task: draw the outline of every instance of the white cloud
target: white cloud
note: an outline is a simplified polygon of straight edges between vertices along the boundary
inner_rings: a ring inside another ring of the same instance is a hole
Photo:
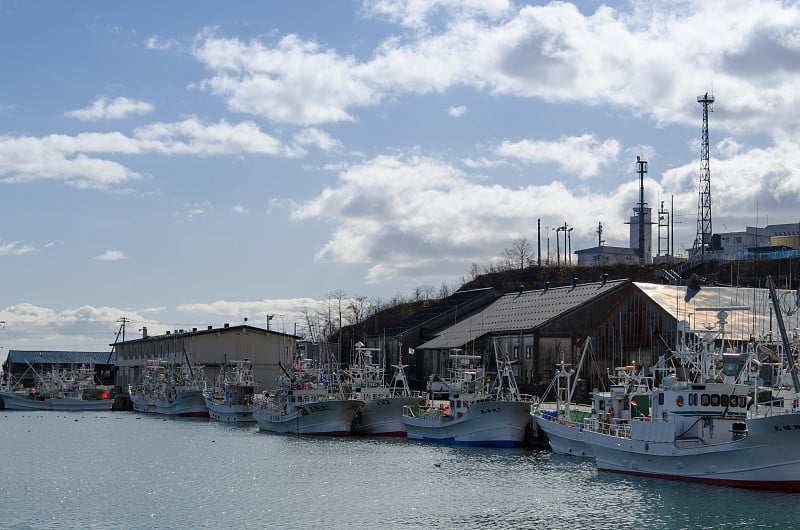
[[[331,237],[317,252],[316,259],[326,262],[369,264],[368,280],[374,282],[400,278],[424,278],[434,274],[453,277],[463,273],[469,262],[487,263],[521,233],[533,241],[538,218],[554,224],[567,220],[576,228],[572,235],[575,249],[593,244],[598,220],[610,225],[606,240],[627,239],[625,221],[637,199],[634,182],[600,194],[568,189],[558,182],[512,189],[495,184],[482,184],[444,161],[417,153],[402,155],[380,156],[342,171],[336,184],[320,192],[316,197],[297,207],[293,214],[295,219],[317,219],[333,225]]]
[[[205,216],[214,208],[209,200],[199,202],[197,203],[185,203],[182,210],[174,213],[173,215],[177,222],[191,222],[198,217]]]
[[[246,209],[242,206],[237,204],[238,205],[234,205],[231,209],[232,212],[236,214],[242,214],[246,213]]]
[[[238,40],[209,37],[195,49],[195,56],[213,71],[213,76],[201,84],[214,94],[225,97],[231,110],[264,116],[276,122],[304,125],[354,120],[347,108],[375,104],[381,99],[379,95],[359,71],[358,63],[352,58],[338,56],[334,50],[326,50],[314,42],[304,42],[295,35],[287,35],[272,48],[255,41],[244,43]]]
[[[581,178],[587,178],[597,176],[601,168],[608,166],[616,160],[620,152],[620,143],[615,139],[608,139],[600,143],[593,135],[585,134],[578,137],[563,137],[557,142],[526,140],[514,142],[504,140],[495,150],[496,155],[514,158],[524,162],[535,164],[544,163],[553,163],[558,165],[561,171],[577,175]]]
[[[101,254],[95,257],[96,260],[103,261],[118,261],[127,259],[125,252],[121,250],[110,250],[110,249]]]
[[[493,94],[538,99],[548,102],[593,106],[609,104],[629,114],[650,116],[659,124],[696,124],[698,111],[693,96],[713,87],[726,111],[719,124],[733,131],[779,134],[784,130],[794,133],[799,127],[793,118],[800,110],[800,93],[796,92],[798,44],[795,28],[800,24],[800,6],[778,2],[682,2],[677,10],[672,2],[634,3],[631,11],[602,6],[587,16],[571,3],[559,2],[515,8],[510,2],[398,1],[375,0],[363,3],[363,14],[424,31],[386,37],[365,61],[295,35],[287,35],[274,44],[222,38],[208,31],[198,36],[194,54],[212,73],[200,86],[225,99],[231,110],[263,116],[275,122],[306,125],[354,120],[356,109],[375,106],[403,94],[441,93],[454,87],[468,87]],[[429,26],[434,19],[442,23]]]
[[[141,178],[139,173],[115,161],[89,156],[94,154],[113,155],[123,154],[138,155],[148,154],[214,156],[248,153],[286,157],[302,156],[303,151],[297,147],[285,146],[277,139],[261,130],[255,123],[248,121],[232,124],[224,120],[214,123],[205,123],[194,116],[178,122],[157,122],[135,129],[131,137],[119,132],[99,133],[82,133],[72,136],[55,134],[40,138],[26,137],[0,136],[0,182],[19,183],[41,180],[60,180],[76,188],[110,189],[129,181]],[[317,136],[317,142],[325,142],[325,134]]]
[[[449,18],[480,17],[498,18],[510,13],[513,4],[507,0],[365,0],[362,4],[362,15],[383,19],[409,28],[420,29],[428,27],[432,16],[438,13],[442,14]]]
[[[123,97],[118,97],[112,100],[110,100],[105,97],[98,97],[90,106],[85,108],[66,112],[66,116],[75,118],[82,121],[92,121],[118,119],[126,118],[130,115],[140,115],[152,112],[155,108],[152,104]]]
[[[331,136],[325,131],[315,128],[304,128],[294,135],[294,139],[298,144],[305,145],[313,145],[324,151],[333,151],[340,150],[342,146],[341,142]]]
[[[156,50],[166,50],[178,47],[178,42],[174,39],[165,39],[155,36],[151,36],[146,39],[145,44],[146,48]]]
[[[37,249],[32,245],[28,244],[23,241],[19,240],[5,243],[0,240],[0,256],[7,255],[17,256],[27,254],[35,251]]]
[[[452,117],[460,117],[467,113],[467,107],[463,105],[457,106],[451,106],[448,110],[448,114]]]

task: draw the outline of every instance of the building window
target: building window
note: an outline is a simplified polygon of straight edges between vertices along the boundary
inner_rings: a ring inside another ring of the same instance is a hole
[[[513,359],[517,360],[519,357],[519,346],[514,346],[513,349]]]
[[[530,345],[526,345],[525,347],[526,359],[531,359],[532,357],[532,346]]]

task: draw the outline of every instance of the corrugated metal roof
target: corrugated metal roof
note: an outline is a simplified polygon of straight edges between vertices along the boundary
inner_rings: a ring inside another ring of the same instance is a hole
[[[483,310],[442,331],[437,337],[419,346],[419,349],[435,349],[460,347],[485,334],[494,332],[517,331],[533,329],[566,312],[575,308],[599,295],[628,282],[628,280],[617,280],[605,282],[592,283],[507,294],[498,299]]]
[[[385,334],[389,336],[394,336],[426,323],[460,306],[468,304],[482,297],[488,296],[495,291],[491,288],[479,288],[465,291],[458,291],[447,297],[432,304],[428,307],[417,312],[385,330]]]
[[[744,307],[748,309],[726,310],[728,316],[726,320],[726,337],[735,340],[747,340],[750,336],[763,337],[772,332],[775,339],[780,339],[773,308],[768,289],[736,287],[701,286],[701,290],[686,303],[685,298],[688,287],[643,283],[633,284],[663,309],[678,320],[687,320],[691,329],[717,329],[717,314],[721,308]],[[777,292],[787,330],[790,333],[800,327],[800,309],[796,305],[796,291],[778,289]],[[715,308],[709,312],[703,308]]]
[[[107,364],[109,357],[109,352],[49,351],[35,351],[9,350],[9,356],[10,362],[17,364],[23,364],[27,362],[34,364]]]

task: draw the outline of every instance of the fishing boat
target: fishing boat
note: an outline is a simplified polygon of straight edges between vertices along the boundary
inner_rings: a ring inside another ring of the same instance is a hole
[[[84,366],[59,370],[55,368],[47,372],[37,372],[30,364],[28,370],[32,370],[34,374],[35,386],[27,389],[14,388],[10,380],[0,394],[6,410],[46,410],[69,411],[92,411],[111,410],[114,399],[109,388],[99,386],[95,382],[95,372],[93,366]]]
[[[202,366],[191,364],[186,356],[186,362],[172,362],[160,359],[147,361],[142,368],[142,374],[140,380],[134,385],[130,385],[128,391],[133,410],[138,412],[185,417],[208,417],[209,414],[204,393],[207,389],[207,382],[204,375]]]
[[[618,367],[608,377],[611,383],[608,391],[593,391],[591,405],[577,403],[573,400],[580,372],[588,352],[591,348],[591,343],[587,338],[577,369],[573,370],[569,364],[565,363],[563,353],[554,378],[544,395],[549,395],[552,388],[555,387],[556,403],[537,402],[530,407],[535,427],[545,433],[550,447],[554,453],[585,458],[594,458],[593,450],[583,441],[584,430],[595,428],[601,423],[606,423],[612,419],[618,425],[628,424],[632,417],[649,416],[649,393],[652,388],[652,377],[645,377],[639,369],[632,365]]]
[[[344,393],[336,371],[331,366],[326,370],[314,367],[312,361],[298,353],[291,367],[287,368],[280,362],[279,366],[285,375],[279,377],[275,388],[258,401],[252,413],[261,431],[310,435],[345,436],[351,433],[354,418],[364,405],[364,401],[355,398]]]
[[[203,367],[199,365],[194,365],[188,363],[170,363],[166,365],[166,376],[162,383],[156,386],[153,397],[153,402],[156,414],[183,417],[208,417],[209,413],[204,395],[207,388],[207,382],[203,374]]]
[[[256,421],[253,415],[254,380],[253,376],[252,363],[249,359],[235,360],[226,365],[220,374],[220,380],[213,390],[205,394],[206,404],[211,419],[218,421],[240,423]]]
[[[619,425],[612,421],[583,433],[583,441],[594,452],[597,468],[604,471],[673,479],[729,486],[800,492],[800,419],[797,406],[800,393],[796,363],[786,332],[773,281],[767,278],[782,342],[786,369],[792,380],[792,388],[782,407],[761,407],[758,412],[751,411],[758,396],[753,387],[741,382],[742,359],[719,359],[713,350],[702,348],[690,350],[682,357],[684,370],[666,376],[651,393],[652,412],[649,416],[632,418],[627,425]],[[724,322],[728,308],[706,308],[716,311],[720,322]],[[714,372],[721,363],[722,374]]]
[[[355,397],[364,401],[365,405],[355,418],[353,429],[355,434],[371,436],[406,437],[406,429],[402,417],[405,406],[419,406],[425,403],[425,397],[418,392],[411,392],[404,369],[408,366],[403,364],[401,355],[399,364],[391,366],[394,370],[391,381],[386,382],[383,359],[373,362],[374,353],[380,357],[381,348],[367,348],[359,341],[355,346],[355,360],[348,369],[344,371],[344,386],[349,387]]]
[[[156,414],[155,399],[155,391],[158,386],[164,384],[166,376],[166,367],[159,361],[151,360],[146,362],[142,368],[142,373],[140,378],[135,384],[129,385],[128,390],[129,397],[131,401],[133,410],[137,412]]]
[[[405,407],[403,418],[408,439],[450,445],[506,447],[516,447],[523,443],[531,420],[530,407],[534,400],[532,396],[520,394],[507,353],[502,359],[498,354],[495,344],[495,358],[497,366],[497,376],[490,385],[486,384],[484,367],[480,365],[483,357],[452,352],[449,357],[450,364],[448,401],[444,402],[429,400],[424,407]]]

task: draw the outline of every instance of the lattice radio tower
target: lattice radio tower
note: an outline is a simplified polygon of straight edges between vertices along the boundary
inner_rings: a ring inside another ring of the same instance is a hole
[[[705,94],[697,97],[697,101],[703,106],[702,138],[701,147],[701,165],[697,223],[697,232],[692,254],[694,258],[705,260],[705,251],[711,249],[712,230],[709,150],[708,113],[713,110],[712,105],[715,99],[713,95]]]

